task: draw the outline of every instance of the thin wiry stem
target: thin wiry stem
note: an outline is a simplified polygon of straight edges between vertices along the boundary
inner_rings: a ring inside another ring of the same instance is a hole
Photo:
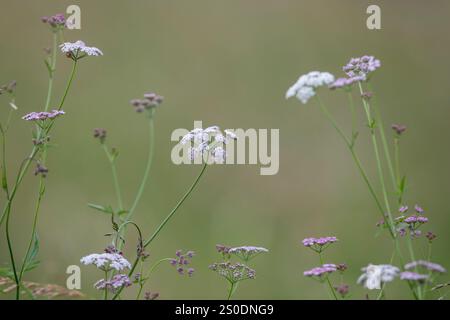
[[[391,233],[396,237],[392,215],[386,186],[384,176],[383,170],[379,153],[379,149],[374,127],[375,127],[375,123],[371,115],[370,110],[370,106],[366,99],[362,98],[364,109],[365,110],[371,135],[372,143],[373,144],[378,173],[382,190],[385,205],[386,213],[388,217],[391,230]],[[363,95],[363,89],[361,83],[362,82],[358,82],[359,88],[361,95]]]
[[[208,165],[206,160],[199,174],[187,191],[168,215],[162,222],[158,227],[153,234],[144,244],[144,248],[148,246],[157,236],[168,222],[174,215],[184,202],[189,196],[195,188],[203,175],[206,169],[207,165]],[[135,260],[129,272],[129,276],[132,275],[139,261],[139,255]],[[118,292],[114,295],[113,300],[117,299],[123,289],[123,287],[118,290]]]
[[[329,278],[329,275],[326,275],[326,281],[329,288],[335,300],[338,300],[338,298]],[[322,252],[318,252],[319,256],[320,264],[323,265],[324,263],[323,259]]]
[[[172,258],[163,258],[156,262],[149,270],[145,276],[143,274],[143,269],[141,266],[141,274],[142,280],[139,281],[140,288],[137,295],[136,300],[139,300],[140,296],[145,285],[153,271],[163,262],[172,260]]]
[[[384,220],[384,210],[379,199],[378,198],[372,185],[363,167],[361,162],[354,149],[354,144],[347,138],[338,124],[332,115],[328,110],[318,95],[316,96],[322,111],[331,123],[332,125],[344,141],[348,148],[357,167],[373,198]]]
[[[33,219],[31,235],[30,239],[24,258],[22,266],[20,271],[19,278],[19,284],[17,287],[17,291],[20,291],[21,282],[25,271],[26,261],[30,252],[35,236],[37,224],[41,202],[43,197],[45,193],[45,185],[44,181],[45,177],[40,177],[38,197],[35,210]],[[56,67],[56,55],[58,39],[58,32],[53,32],[53,44],[49,75],[48,87],[46,100],[44,108],[44,111],[48,111],[50,105],[53,89],[53,84],[54,74]],[[42,164],[45,166],[47,155],[47,150],[48,149],[44,148],[42,156]],[[38,128],[39,132],[38,137],[43,132],[39,131],[43,129]]]
[[[124,220],[125,222],[131,220],[142,196],[150,174],[150,170],[152,166],[154,151],[154,129],[153,110],[150,110],[148,122],[149,127],[148,131],[149,135],[148,142],[149,142],[147,162],[141,182],[134,201]],[[127,229],[124,228],[121,235],[123,238]],[[120,249],[120,247],[121,243],[118,245]]]
[[[395,191],[396,187],[397,189],[396,182],[393,165],[392,162],[390,152],[385,133],[384,125],[382,119],[381,113],[378,107],[376,95],[375,95],[373,99],[374,99],[373,108],[375,112],[375,117],[380,134],[384,151],[385,156],[393,186]],[[369,90],[373,92],[372,88],[370,84],[368,84]]]
[[[4,216],[6,216],[6,235],[9,253],[11,264],[13,268],[14,278],[18,289],[16,292],[16,300],[20,299],[20,287],[19,276],[17,272],[10,234],[9,233],[10,230],[9,227],[11,211],[11,206],[17,191],[31,163],[34,159],[39,150],[38,146],[34,146],[30,155],[26,160],[24,165],[20,167],[19,173],[16,179],[16,182],[13,188],[4,210],[0,219],[0,225],[2,224]],[[77,61],[74,61],[71,74],[68,82],[65,89],[64,94],[59,105],[58,110],[61,110],[69,91],[73,81],[76,69]],[[47,136],[53,126],[55,119],[49,125],[44,131],[46,131],[38,137],[38,141],[42,136]]]
[[[103,149],[105,152],[110,163],[111,168],[112,172],[113,180],[114,187],[116,194],[119,210],[120,211],[122,211],[124,207],[123,206],[122,195],[118,178],[116,165],[115,162],[116,160],[115,156],[110,153],[106,145],[107,144],[102,144]]]

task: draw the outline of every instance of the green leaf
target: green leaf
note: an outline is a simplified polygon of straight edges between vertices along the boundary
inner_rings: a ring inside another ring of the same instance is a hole
[[[111,206],[104,206],[91,203],[88,203],[88,207],[89,207],[96,210],[100,211],[107,214],[113,214],[113,210],[112,210]]]
[[[402,194],[405,190],[406,186],[406,176],[403,176],[403,177],[400,182],[399,189]]]
[[[37,260],[37,254],[38,256],[40,246],[39,245],[39,239],[37,235],[37,233],[35,233],[33,237],[33,242],[32,247],[28,254],[25,258],[24,265],[24,272],[26,272],[30,271],[34,269],[39,265],[40,261]]]

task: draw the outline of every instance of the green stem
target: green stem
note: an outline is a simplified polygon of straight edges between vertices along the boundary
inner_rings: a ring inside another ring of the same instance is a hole
[[[73,62],[71,73],[67,84],[59,105],[58,110],[61,110],[65,102],[65,100],[67,96],[76,72],[77,62],[79,61],[75,60],[74,59],[74,64]]]
[[[316,96],[322,111],[331,123],[332,125],[344,141],[350,152],[355,163],[375,202],[381,214],[383,219],[385,218],[384,210],[379,199],[375,192],[373,187],[363,167],[361,162],[354,149],[354,145],[348,139],[343,132],[332,115],[328,110],[318,95]],[[391,228],[389,228],[392,236],[393,236]]]
[[[14,279],[18,288],[17,287],[16,294],[17,301],[20,297],[20,285],[19,276],[18,276],[13,252],[11,238],[9,232],[9,226],[11,210],[12,203],[19,187],[31,163],[38,152],[38,148],[34,146],[30,155],[25,162],[21,167],[14,186],[8,199],[0,219],[0,225],[2,224],[5,216],[6,216],[6,235],[11,264],[13,269]],[[74,61],[71,74],[59,106],[58,110],[60,110],[64,104],[66,98],[72,83],[75,73],[77,62],[78,61]],[[54,119],[50,124],[45,131],[44,136],[48,135],[54,123]],[[38,139],[42,137],[41,132],[39,133]],[[48,89],[52,88],[52,84]]]
[[[201,171],[191,186],[177,204],[163,221],[158,227],[150,238],[144,243],[144,247],[147,247],[157,236],[161,231],[174,215],[182,204],[194,189],[198,183],[205,171],[207,166],[207,162],[206,160],[203,166]]]
[[[58,38],[57,32],[53,33],[53,45],[51,63],[51,70],[49,70],[49,75],[48,88],[46,101],[44,109],[44,111],[48,111],[50,105],[53,87],[53,77],[56,66],[56,60],[57,40],[57,36]]]
[[[150,174],[150,170],[152,166],[154,150],[154,127],[153,112],[150,110],[148,126],[149,124],[149,144],[147,162],[141,183],[137,193],[134,201],[127,215],[124,220],[125,222],[131,220],[135,211],[144,191],[146,185]],[[125,228],[120,236],[124,237],[126,230]],[[123,243],[119,243],[119,250],[121,245]]]
[[[14,280],[16,284],[17,287],[21,287],[19,285],[19,280],[17,272],[16,267],[14,256],[10,234],[9,229],[10,211],[9,211],[6,217],[6,237],[8,248],[11,264],[13,270]],[[16,300],[20,300],[20,291],[16,289]]]
[[[108,290],[107,286],[105,286],[104,293],[104,300],[108,300]],[[108,281],[108,273],[109,272],[105,271],[105,281]]]
[[[39,187],[38,198],[34,214],[31,236],[20,272],[19,279],[19,284],[16,289],[19,290],[25,269],[25,262],[28,257],[30,251],[32,246],[35,235],[41,202],[44,195],[45,191],[44,177],[40,177]],[[44,111],[48,111],[50,104],[52,95],[53,87],[53,78],[54,72],[56,68],[56,56],[58,36],[57,32],[53,32],[53,44],[51,62],[51,70],[49,70],[49,77],[47,95],[45,104]],[[42,159],[43,165],[45,165],[47,156],[47,149],[45,148],[43,152]],[[42,134],[39,132],[39,136]]]
[[[376,119],[380,133],[381,138],[386,160],[388,167],[394,190],[396,189],[396,181],[392,162],[388,144],[387,141],[385,133],[384,125],[382,119],[381,113],[378,107],[376,95],[374,98],[373,108],[375,112]],[[368,84],[369,90],[373,92],[372,88],[370,84]],[[361,89],[361,83],[359,83],[360,87]]]
[[[140,281],[140,287],[136,300],[139,300],[142,290],[144,287],[153,271],[163,262],[172,260],[172,258],[163,258],[156,262],[149,270],[145,276],[142,273],[142,267],[141,269],[141,273],[142,281]]]
[[[395,164],[396,178],[397,184],[398,200],[398,204],[401,205],[403,200],[403,190],[401,187],[401,176],[400,169],[399,150],[399,139],[397,136],[394,140],[394,150]]]
[[[231,299],[233,295],[236,291],[238,287],[239,283],[240,282],[230,282],[230,288],[228,293],[227,300],[231,300]]]
[[[39,193],[34,214],[31,235],[30,240],[23,260],[21,269],[19,275],[19,286],[18,284],[16,290],[19,291],[25,270],[27,260],[35,238],[37,223],[42,199],[45,193],[45,190],[44,177],[40,177],[39,189]]]
[[[326,275],[326,281],[331,292],[335,300],[338,300],[338,298],[329,278],[329,275]],[[323,265],[324,263],[323,259],[322,252],[318,252],[320,261],[320,264]]]
[[[122,197],[119,180],[118,179],[117,170],[115,162],[116,158],[112,155],[111,155],[106,145],[107,144],[102,144],[103,149],[105,152],[110,163],[111,169],[112,170],[113,182],[115,190],[118,203],[119,211],[123,211],[123,204]]]
[[[203,175],[206,169],[207,165],[207,161],[206,160],[199,174],[192,184],[183,196],[169,214],[158,227],[151,237],[144,243],[144,248],[148,246],[152,242],[167,223],[174,215],[180,207],[189,196],[195,188]],[[136,258],[129,272],[129,276],[132,275],[139,261],[139,257]],[[113,300],[117,299],[123,289],[124,288],[120,288],[118,292],[114,295]]]
[[[352,122],[352,144],[353,146],[358,133],[357,130],[357,120],[355,107],[352,94],[351,91],[348,91],[347,95],[348,97],[350,110],[351,114]]]
[[[382,166],[380,157],[379,153],[377,140],[374,129],[375,124],[373,121],[370,111],[370,106],[366,99],[362,98],[364,109],[365,110],[369,126],[376,160],[378,172],[386,209],[390,227],[391,229],[391,233],[396,238],[395,230],[389,202]],[[361,95],[363,94],[363,89],[361,83],[362,82],[358,82],[359,88]]]

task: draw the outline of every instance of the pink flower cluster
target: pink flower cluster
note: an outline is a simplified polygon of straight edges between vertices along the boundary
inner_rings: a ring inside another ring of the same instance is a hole
[[[56,110],[56,109],[49,112],[32,112],[22,117],[23,120],[30,121],[44,121],[48,119],[53,119],[61,115],[63,115],[66,113],[62,110]]]

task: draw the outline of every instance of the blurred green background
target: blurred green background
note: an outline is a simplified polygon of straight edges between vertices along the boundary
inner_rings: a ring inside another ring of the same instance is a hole
[[[64,32],[67,41],[82,40],[103,50],[104,57],[81,59],[73,87],[64,108],[67,114],[58,121],[52,136],[58,147],[49,151],[47,193],[43,203],[39,231],[41,242],[40,267],[27,275],[26,280],[65,285],[67,265],[78,264],[80,257],[103,249],[110,241],[103,235],[110,231],[110,221],[107,216],[87,208],[87,202],[116,204],[110,169],[103,152],[92,136],[93,127],[105,127],[108,131],[108,143],[120,149],[118,167],[127,206],[131,204],[144,168],[147,151],[147,126],[144,116],[133,111],[127,102],[151,90],[163,95],[166,99],[156,115],[156,152],[151,177],[135,219],[148,236],[180,198],[197,174],[200,166],[175,166],[170,159],[170,134],[176,128],[192,128],[194,119],[225,128],[280,128],[280,172],[273,176],[261,176],[257,165],[210,166],[194,194],[182,207],[173,221],[149,249],[152,260],[172,256],[178,248],[195,250],[198,256],[192,261],[197,273],[192,279],[181,277],[168,264],[156,272],[147,289],[159,292],[163,299],[225,298],[226,282],[207,268],[218,259],[214,244],[265,246],[271,252],[254,260],[258,280],[242,283],[235,298],[309,299],[328,298],[325,286],[303,277],[301,272],[319,264],[316,255],[299,244],[304,237],[334,235],[341,241],[326,252],[327,262],[345,262],[350,266],[345,281],[350,284],[353,298],[363,299],[366,291],[355,283],[361,268],[369,263],[388,263],[392,249],[387,234],[376,237],[378,213],[344,145],[313,103],[302,106],[298,100],[284,100],[285,90],[302,74],[312,70],[328,71],[338,76],[342,75],[341,68],[350,57],[371,54],[382,60],[382,67],[372,78],[386,124],[397,122],[409,126],[401,145],[402,166],[409,179],[406,201],[411,207],[417,202],[425,208],[430,221],[422,231],[432,230],[439,236],[433,247],[433,260],[450,268],[448,194],[450,189],[449,98],[450,43],[448,39],[450,4],[447,0],[423,1],[311,1],[289,0],[165,1],[1,1],[0,22],[0,84],[16,79],[19,111],[15,114],[9,135],[8,162],[10,170],[16,169],[31,147],[31,125],[19,119],[23,114],[43,109],[47,87],[47,72],[43,62],[43,48],[51,45],[51,34],[39,17],[65,11],[69,3],[81,6],[82,29]],[[38,179],[29,173],[15,203],[12,219],[13,242],[20,258],[23,254],[29,235]],[[339,120],[349,129],[350,122],[344,94],[323,89],[324,98]],[[361,113],[358,150],[375,183],[375,162]],[[58,60],[54,104],[59,100],[72,64],[61,54]],[[379,4],[382,10],[382,31],[371,31],[366,28],[366,9],[369,4]],[[93,266],[82,266],[82,291],[93,297],[99,297],[91,284],[102,276]],[[388,287],[388,298],[410,298],[406,284],[397,281]],[[0,243],[0,260],[3,265],[8,262],[3,228]],[[126,253],[130,258],[134,253],[134,235],[131,231]],[[6,117],[8,99],[1,97],[1,119]],[[131,288],[127,297],[135,297]]]

